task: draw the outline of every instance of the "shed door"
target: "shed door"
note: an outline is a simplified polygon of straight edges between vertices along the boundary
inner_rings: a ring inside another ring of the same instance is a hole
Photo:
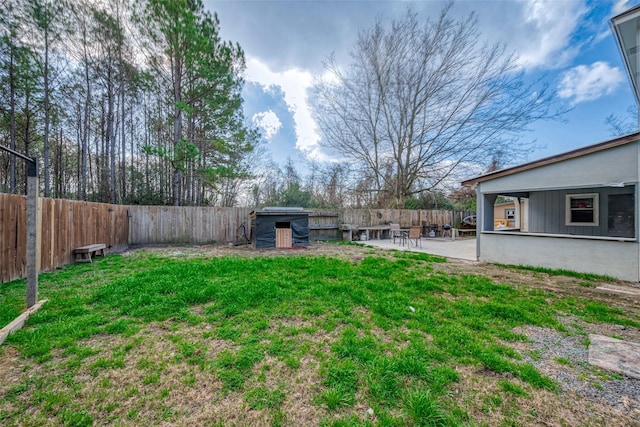
[[[276,248],[292,248],[292,237],[291,222],[276,222]]]

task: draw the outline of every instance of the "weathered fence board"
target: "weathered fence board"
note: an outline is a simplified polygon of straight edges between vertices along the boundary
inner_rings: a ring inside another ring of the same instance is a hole
[[[163,244],[191,244],[226,243],[237,241],[238,229],[243,224],[249,223],[249,214],[252,209],[248,208],[194,207],[142,206],[129,206],[130,224],[129,244],[134,245]]]
[[[399,223],[402,228],[407,228],[411,226],[419,226],[431,224],[435,224],[441,226],[448,224],[456,228],[461,228],[461,222],[463,218],[475,212],[469,211],[426,210],[408,210],[386,209],[351,209],[348,208],[340,210],[340,223],[351,224],[365,227],[385,224],[390,222],[395,223]]]
[[[340,225],[339,222],[339,212],[329,212],[317,210],[309,215],[309,237],[310,241],[329,241],[341,239]]]
[[[110,251],[119,251],[127,247],[129,221],[127,213],[128,207],[122,206],[57,199],[38,198],[38,223],[40,231],[38,242],[40,250],[39,271],[49,271],[73,261],[73,248],[95,243],[105,243]],[[0,259],[0,283],[26,276],[26,196],[0,194]]]

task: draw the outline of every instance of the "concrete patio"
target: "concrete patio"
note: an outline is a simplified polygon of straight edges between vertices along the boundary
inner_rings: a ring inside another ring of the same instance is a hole
[[[447,238],[421,238],[421,244],[416,247],[415,243],[400,245],[397,239],[395,244],[393,239],[386,239],[378,240],[374,239],[360,242],[369,245],[385,249],[405,250],[428,253],[434,255],[460,259],[472,261],[476,261],[476,238],[458,238],[454,240]]]

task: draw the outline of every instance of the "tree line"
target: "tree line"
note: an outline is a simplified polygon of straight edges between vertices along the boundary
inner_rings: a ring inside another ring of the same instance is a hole
[[[201,0],[115,0],[107,2],[84,0],[9,0],[0,4],[0,140],[6,147],[39,158],[43,196],[115,203],[193,205],[235,203],[240,182],[250,177],[247,161],[259,140],[258,132],[246,124],[242,111],[244,53],[240,45],[220,39],[218,18],[204,9]],[[24,193],[24,164],[6,153],[0,153],[0,191],[12,193]]]

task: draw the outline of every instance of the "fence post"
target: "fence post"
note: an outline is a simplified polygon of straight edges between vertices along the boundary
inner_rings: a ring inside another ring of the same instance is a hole
[[[27,196],[27,308],[30,308],[37,303],[38,293],[38,272],[39,250],[37,237],[39,233],[37,215],[38,217],[38,176],[37,159],[34,158],[33,161],[28,163]]]

